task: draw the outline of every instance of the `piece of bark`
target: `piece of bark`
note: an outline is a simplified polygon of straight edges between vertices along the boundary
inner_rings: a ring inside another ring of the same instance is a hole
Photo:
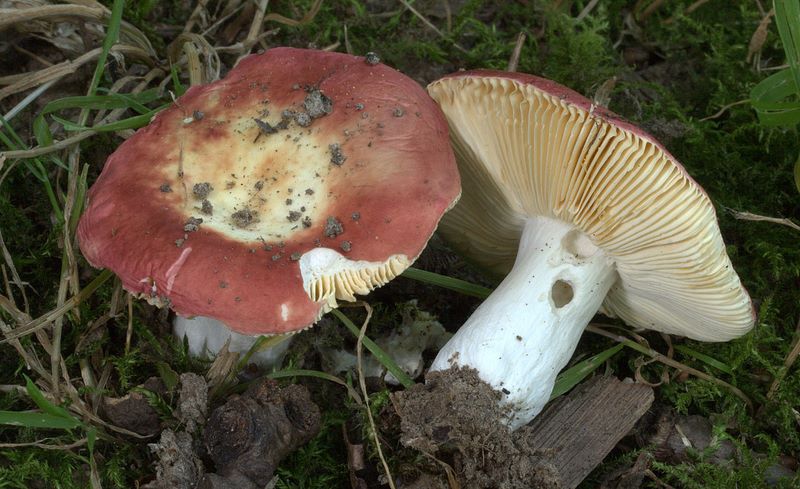
[[[637,421],[650,407],[654,398],[653,389],[647,385],[620,381],[614,377],[598,376],[577,387],[573,391],[550,404],[529,426],[525,427],[530,445],[541,450],[559,474],[564,488],[573,489],[601,462],[623,436],[629,433]]]

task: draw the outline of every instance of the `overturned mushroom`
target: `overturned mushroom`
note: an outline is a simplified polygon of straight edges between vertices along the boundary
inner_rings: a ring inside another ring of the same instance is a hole
[[[477,368],[480,377],[502,393],[504,402],[513,408],[508,424],[515,429],[531,420],[547,402],[557,374],[566,365],[587,323],[598,310],[633,325],[706,341],[726,341],[748,332],[755,322],[751,302],[729,260],[709,198],[672,155],[646,133],[572,91],[553,82],[529,75],[486,71],[457,73],[432,83],[427,89],[446,114],[464,185],[464,197],[442,223],[442,233],[455,247],[493,271],[507,274],[504,280],[439,353],[431,370],[443,370],[455,365]]]
[[[236,332],[246,335],[286,333],[308,328],[340,300],[351,301],[397,276],[417,258],[444,212],[451,207],[461,191],[445,119],[434,102],[413,80],[386,66],[366,64],[362,58],[338,53],[285,48],[277,48],[243,59],[222,81],[192,88],[118,148],[89,192],[88,205],[77,230],[82,253],[93,266],[113,269],[128,291],[153,303],[172,307],[179,315],[214,317]],[[414,116],[393,117],[397,107]]]

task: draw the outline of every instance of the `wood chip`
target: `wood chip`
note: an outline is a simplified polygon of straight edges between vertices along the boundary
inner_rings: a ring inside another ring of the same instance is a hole
[[[638,420],[650,407],[654,398],[653,389],[645,385],[621,381],[613,377],[594,377],[550,404],[547,409],[534,420],[530,428],[532,447],[539,448],[550,458],[550,462],[560,474],[564,488],[575,488],[596,466],[600,464],[621,438],[628,434]]]

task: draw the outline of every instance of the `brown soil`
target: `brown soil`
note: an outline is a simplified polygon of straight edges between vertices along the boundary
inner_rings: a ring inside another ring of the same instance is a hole
[[[512,433],[501,421],[505,413],[498,403],[500,395],[479,378],[475,370],[463,368],[430,373],[426,377],[426,384],[418,384],[407,390],[394,394],[392,398],[395,408],[401,418],[402,444],[438,458],[452,466],[462,487],[481,489],[498,489],[561,488],[561,482],[554,468],[546,462],[546,455],[531,447],[529,432],[523,428]]]
[[[198,487],[206,489],[219,489],[234,487],[241,489],[260,488],[269,483],[278,464],[284,457],[310,440],[319,430],[321,419],[319,408],[311,400],[309,391],[303,386],[293,384],[280,389],[275,381],[263,380],[254,384],[242,396],[234,395],[212,413],[206,426],[204,438],[209,457],[213,460],[217,473],[206,473]]]

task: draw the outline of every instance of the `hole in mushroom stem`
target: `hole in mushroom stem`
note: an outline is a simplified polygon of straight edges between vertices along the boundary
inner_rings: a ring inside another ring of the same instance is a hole
[[[572,229],[562,238],[561,243],[562,247],[570,254],[579,259],[587,258],[595,254],[597,248],[588,237],[585,233],[577,229]]]
[[[574,296],[573,286],[568,282],[558,279],[553,285],[551,291],[551,296],[553,304],[559,309],[570,303]]]

